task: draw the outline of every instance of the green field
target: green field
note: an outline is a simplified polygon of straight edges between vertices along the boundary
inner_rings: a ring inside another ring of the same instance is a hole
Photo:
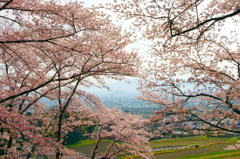
[[[218,158],[229,159],[234,159],[238,158],[240,159],[240,151],[226,151],[223,149],[227,147],[227,145],[232,145],[236,143],[237,139],[236,137],[228,138],[209,138],[205,136],[194,136],[196,137],[191,137],[175,138],[165,139],[150,141],[150,146],[154,149],[152,150],[161,149],[158,151],[154,151],[156,159],[191,159],[195,159]],[[82,140],[84,141],[80,141],[77,143],[72,145],[68,145],[67,147],[75,150],[76,151],[81,152],[85,154],[90,154],[94,144],[94,141],[90,140]],[[104,152],[106,149],[106,147],[109,143],[109,141],[105,141],[107,142],[102,143],[99,149],[100,152]],[[164,150],[168,148],[172,148],[174,150]],[[126,156],[122,156],[121,159],[126,158],[128,157]],[[130,156],[139,159],[141,159],[136,156]],[[187,146],[187,148],[181,148],[181,147],[185,147],[183,146]],[[180,147],[181,149],[174,149]]]
[[[211,153],[198,155],[194,155],[185,157],[180,157],[176,159],[194,159],[192,158],[197,159],[211,159],[216,158],[221,159],[219,158],[224,159],[239,159],[240,157],[240,151],[233,150],[231,151],[226,151]]]
[[[215,143],[217,144],[212,144],[205,147],[203,147],[188,149],[183,150],[168,152],[154,155],[158,159],[163,158],[172,159],[188,157],[188,159],[191,158],[196,158],[196,156],[192,157],[192,155],[197,155],[198,157],[205,156],[205,157],[210,155],[212,153],[217,153],[221,152],[225,153],[224,148],[225,148],[230,144],[234,144],[232,143]],[[233,154],[228,154],[231,155]],[[212,158],[211,156],[210,158]]]
[[[77,143],[69,145],[67,145],[67,149],[68,148],[75,150],[76,152],[80,152],[86,154],[86,155],[90,155],[92,150],[93,150],[93,149],[95,142],[94,140],[80,140],[82,141],[78,141]],[[110,141],[105,141],[99,146],[99,150],[100,152],[104,152],[106,149],[106,148]]]
[[[194,137],[190,137],[178,138],[164,139],[152,141],[150,141],[151,147],[155,148],[158,147],[172,147],[185,146],[198,145],[211,143],[216,142],[222,142],[233,141],[236,139],[232,138],[208,138],[204,136],[196,136]]]

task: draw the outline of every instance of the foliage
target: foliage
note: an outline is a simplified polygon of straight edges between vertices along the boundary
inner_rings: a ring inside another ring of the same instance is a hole
[[[108,139],[111,141],[107,147],[106,153],[103,153],[101,157],[110,158],[114,155],[118,154],[123,155],[126,153],[139,155],[143,158],[147,158],[152,157],[151,149],[148,142],[150,137],[152,137],[152,134],[148,132],[147,124],[149,124],[148,120],[132,114],[128,113],[127,114],[120,110],[115,108],[95,107],[95,114],[90,116],[90,120],[97,123],[97,131],[91,133],[90,138],[96,141],[94,146],[92,159],[98,152],[97,150],[101,143]]]
[[[240,133],[236,128],[240,118],[240,91],[239,87],[240,67],[239,40],[239,21],[240,5],[238,1],[232,0],[223,0],[219,1],[211,0],[155,0],[149,1],[139,0],[120,2],[112,8],[114,11],[119,12],[124,19],[132,19],[133,23],[138,30],[142,31],[142,38],[152,42],[152,48],[150,52],[153,58],[149,65],[148,69],[143,73],[146,78],[141,87],[142,93],[142,99],[158,104],[163,109],[155,114],[152,118],[152,122],[161,122],[163,126],[162,131],[178,129],[184,131],[189,131],[197,134],[201,134],[208,130],[215,131],[223,130]]]
[[[139,60],[136,53],[132,51],[126,52],[124,48],[131,43],[128,33],[121,35],[121,28],[115,27],[107,15],[96,8],[84,8],[82,3],[76,2],[71,2],[64,4],[54,0],[4,0],[0,2],[0,9],[1,13],[0,20],[0,109],[1,113],[0,118],[0,156],[6,158],[28,158],[39,155],[57,158],[66,158],[70,156],[77,158],[85,158],[84,156],[71,150],[66,148],[63,144],[68,133],[72,131],[77,127],[99,126],[101,131],[108,124],[110,125],[115,124],[117,128],[123,125],[124,136],[120,137],[122,134],[108,136],[121,141],[124,148],[118,149],[117,153],[124,151],[135,154],[143,147],[145,148],[148,137],[140,135],[146,133],[146,130],[140,128],[146,123],[140,118],[136,117],[134,121],[139,120],[138,127],[133,121],[129,121],[131,116],[120,112],[115,109],[108,109],[103,106],[98,98],[93,95],[81,90],[80,86],[91,87],[89,86],[105,87],[106,83],[105,78],[112,78],[118,80],[124,79],[124,76],[134,76],[138,74],[137,67]],[[115,113],[121,114],[122,120],[117,120],[111,124],[105,122],[115,117]],[[40,100],[44,98],[54,102],[54,106],[51,109]],[[95,136],[101,136],[101,132],[98,131],[93,134],[89,134]],[[127,142],[129,137],[133,135],[135,140],[129,139],[132,143]],[[93,157],[97,154],[97,147],[95,147]],[[102,112],[102,110],[111,111],[111,113]],[[114,128],[112,133],[117,133]],[[133,146],[137,144],[140,148]]]
[[[67,134],[66,141],[65,139],[66,144],[71,144],[75,143],[80,140],[85,140],[89,138],[89,137],[84,134],[89,133],[91,133],[95,131],[94,128],[95,130],[95,126],[86,126],[82,127],[77,127],[73,129],[74,130],[70,132]]]

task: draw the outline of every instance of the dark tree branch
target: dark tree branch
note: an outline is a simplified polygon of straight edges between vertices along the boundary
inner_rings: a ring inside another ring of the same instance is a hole
[[[0,11],[4,9],[6,9],[6,8],[9,4],[13,2],[13,0],[11,0],[7,2],[0,8]]]
[[[0,41],[0,44],[13,43],[24,43],[39,42],[45,42],[54,43],[50,40],[53,40],[65,38],[70,37],[82,31],[86,30],[88,29],[83,29],[81,30],[77,31],[79,32],[74,32],[71,34],[61,36],[57,37],[50,38],[46,39],[41,39],[43,40],[39,39],[27,40],[19,40],[5,41]]]
[[[172,37],[173,37],[189,32],[194,30],[200,27],[201,26],[202,26],[207,23],[213,21],[215,22],[226,19],[227,18],[234,16],[240,13],[240,9],[237,9],[237,10],[231,13],[221,17],[219,17],[208,19],[200,23],[194,27],[191,28],[183,31],[181,32],[179,32],[175,34],[172,33],[173,27],[172,29],[173,20],[169,20],[170,28],[171,31],[170,32]]]

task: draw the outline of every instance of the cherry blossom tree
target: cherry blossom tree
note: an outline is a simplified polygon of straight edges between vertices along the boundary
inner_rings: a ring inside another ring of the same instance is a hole
[[[149,147],[149,142],[148,144],[149,138],[153,136],[149,131],[147,125],[149,125],[149,120],[140,117],[140,116],[127,113],[127,114],[118,109],[114,108],[107,108],[100,105],[92,109],[97,113],[92,113],[92,120],[90,116],[90,120],[94,123],[98,130],[95,132],[90,134],[91,139],[96,141],[92,154],[92,159],[94,159],[98,153],[98,148],[102,142],[108,140],[106,139],[111,139],[106,151],[104,154],[101,154],[101,157],[106,158],[110,158],[114,156],[112,155],[118,154],[123,155],[132,154],[141,156],[143,158],[151,158],[153,154],[152,155],[151,150]]]
[[[0,112],[0,156],[7,158],[29,158],[35,155],[39,155],[58,158],[66,158],[69,156],[77,158],[85,158],[80,154],[66,148],[63,144],[68,132],[72,131],[75,127],[87,126],[97,124],[90,120],[98,117],[99,124],[102,122],[101,116],[97,115],[101,109],[94,111],[93,107],[102,105],[98,98],[81,90],[80,86],[91,87],[89,86],[104,87],[106,86],[105,78],[112,78],[118,80],[124,79],[124,76],[134,76],[138,74],[137,67],[139,63],[139,59],[136,53],[132,51],[126,52],[124,48],[131,43],[128,33],[121,35],[121,28],[115,27],[107,15],[96,8],[85,9],[82,3],[76,2],[71,2],[64,4],[54,0],[45,1],[33,0],[4,0],[0,2],[0,62]],[[133,120],[132,123],[122,114],[123,120],[118,120],[120,126],[125,120],[129,124],[125,135],[124,140],[131,136],[129,127],[139,129],[139,133],[134,135],[141,134],[140,129]],[[127,143],[122,145],[125,152],[136,153],[141,149],[128,147]],[[146,138],[136,137],[133,143],[145,145]],[[46,99],[55,103],[50,107],[42,101]],[[114,118],[114,114],[108,114],[110,118]],[[102,109],[109,110],[101,106]],[[109,152],[105,155],[109,157]]]
[[[160,122],[165,126],[161,129],[172,130],[177,128],[184,131],[189,131],[197,133],[203,133],[206,131],[215,131],[222,130],[240,133],[236,128],[240,118],[239,96],[240,92],[239,86],[240,68],[239,38],[240,2],[235,0],[224,0],[220,1],[210,0],[153,0],[145,1],[141,0],[125,1],[118,0],[119,4],[112,7],[114,11],[120,13],[121,18],[131,19],[137,30],[142,32],[143,39],[153,42],[150,51],[153,58],[149,61],[148,68],[144,73],[146,80],[142,82],[141,90],[143,94],[142,99],[158,104],[162,109],[152,117],[152,122]]]

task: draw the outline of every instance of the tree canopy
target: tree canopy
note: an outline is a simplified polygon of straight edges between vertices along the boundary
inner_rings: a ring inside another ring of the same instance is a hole
[[[69,133],[78,128],[94,127],[95,131],[91,131],[85,134],[95,141],[90,159],[99,155],[98,148],[104,140],[112,139],[105,152],[100,155],[105,158],[111,158],[117,154],[137,154],[144,158],[152,158],[152,153],[147,144],[149,139],[152,135],[147,128],[148,120],[132,114],[127,114],[118,109],[105,107],[95,95],[81,90],[81,86],[90,87],[106,87],[106,78],[122,80],[127,76],[133,76],[142,77],[139,88],[142,93],[141,99],[152,102],[159,105],[162,109],[151,117],[151,123],[159,123],[161,132],[180,130],[198,134],[202,134],[208,131],[226,131],[239,133],[238,124],[240,117],[240,60],[239,45],[240,3],[235,0],[123,0],[117,0],[113,3],[85,8],[82,2],[69,2],[64,4],[54,0],[2,0],[0,4],[0,134],[0,156],[7,158],[28,158],[38,155],[59,158],[73,157],[78,158],[87,158],[85,155],[66,148],[64,144]],[[133,43],[139,39],[153,43],[149,52],[152,58],[140,58],[137,51],[126,49],[128,45]],[[111,15],[104,11],[106,9],[116,13],[116,18],[131,22],[131,27],[124,31],[111,20]],[[49,108],[42,100],[49,100],[55,104]]]
[[[152,121],[155,122],[161,121],[164,125],[164,129],[174,129],[177,127],[183,130],[198,133],[203,133],[208,130],[216,131],[219,130],[224,130],[232,132],[240,132],[235,128],[240,119],[239,96],[240,59],[239,48],[239,23],[240,3],[234,0],[224,0],[220,1],[208,0],[179,0],[175,1],[169,0],[154,0],[150,1],[136,0],[131,1],[126,1],[113,7],[116,12],[120,13],[121,17],[127,19],[132,19],[134,25],[142,31],[142,38],[152,42],[152,49],[149,51],[154,59],[150,62],[145,72],[146,80],[142,82],[141,90],[143,94],[142,99],[156,103],[160,105],[162,110],[152,117]],[[198,122],[198,126],[193,125]]]
[[[139,60],[136,52],[130,51],[126,52],[124,48],[131,42],[128,34],[121,34],[121,27],[116,27],[111,21],[108,15],[96,8],[84,8],[83,4],[78,2],[71,2],[63,4],[53,0],[48,1],[30,0],[5,0],[0,2],[0,53],[1,72],[0,81],[0,108],[1,112],[0,119],[0,153],[1,157],[10,158],[29,158],[36,155],[55,156],[55,158],[67,158],[67,156],[85,158],[82,155],[66,148],[64,144],[67,135],[77,127],[96,126],[95,136],[90,134],[95,139],[98,146],[106,136],[101,137],[106,125],[114,127],[111,132],[116,135],[108,136],[120,142],[115,142],[110,144],[106,157],[111,158],[112,154],[111,149],[120,148],[113,154],[127,152],[141,154],[141,147],[147,144],[147,132],[143,126],[147,122],[139,117],[134,117],[139,121],[138,125],[132,121],[130,122],[128,118],[132,118],[132,114],[124,115],[120,110],[116,111],[104,107],[99,99],[93,95],[81,90],[80,86],[91,87],[89,86],[106,87],[105,78],[111,78],[120,80],[127,76],[133,76],[138,74],[137,68]],[[48,108],[42,99],[47,99],[55,103],[54,107]],[[92,157],[99,153],[95,146]],[[129,144],[128,138],[132,138],[134,134],[135,140]],[[124,132],[122,137],[118,133],[120,128]],[[107,112],[112,110],[112,114]],[[135,143],[139,147],[134,147]],[[122,141],[122,145],[118,144]],[[146,148],[146,152],[150,151]]]

